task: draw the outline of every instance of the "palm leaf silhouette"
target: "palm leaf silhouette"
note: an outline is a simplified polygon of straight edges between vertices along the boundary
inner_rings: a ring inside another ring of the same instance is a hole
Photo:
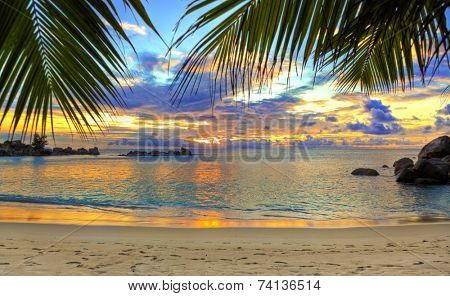
[[[195,92],[204,74],[209,74],[211,81],[211,95],[221,97],[229,92],[235,95],[239,92],[251,92],[254,88],[269,85],[273,78],[283,71],[300,73],[310,62],[316,74],[322,71],[332,79],[340,92],[354,91],[357,87],[367,94],[375,92],[388,93],[414,86],[415,77],[419,76],[423,83],[434,75],[442,63],[449,65],[448,54],[450,39],[445,12],[449,4],[448,0],[376,0],[276,0],[195,0],[190,3],[184,17],[200,12],[201,16],[171,45],[177,47],[201,28],[213,26],[202,37],[189,54],[176,76],[172,88],[174,102],[180,102],[186,92]]]
[[[131,44],[121,25],[119,17],[112,1],[82,0],[73,1],[61,0],[32,0],[28,1],[0,0],[0,21],[2,32],[0,39],[0,126],[4,125],[8,114],[12,115],[9,124],[11,138],[22,123],[22,138],[29,131],[45,134],[47,129],[47,121],[51,120],[51,128],[53,132],[53,113],[56,107],[84,138],[94,134],[93,125],[101,126],[104,122],[105,113],[115,114],[117,106],[125,106],[120,90],[118,78],[126,78],[130,76],[123,56],[114,40],[122,40]],[[124,5],[142,18],[145,23],[156,32],[140,0],[123,0]]]

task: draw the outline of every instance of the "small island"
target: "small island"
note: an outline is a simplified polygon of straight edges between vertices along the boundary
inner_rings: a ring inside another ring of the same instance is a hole
[[[156,150],[150,151],[152,152],[140,151],[131,151],[126,154],[120,154],[119,156],[135,157],[140,156],[138,157],[149,156],[155,156],[153,157],[162,156],[191,156],[193,155],[191,151],[190,150],[183,147],[179,150],[170,150],[166,152]]]
[[[99,149],[97,147],[86,149],[84,148],[74,149],[71,147],[64,148],[60,148],[56,147],[52,149],[46,148],[47,144],[48,144],[47,137],[36,134],[33,138],[32,144],[26,144],[19,140],[11,141],[5,141],[2,145],[0,142],[0,157],[30,156],[51,156],[74,155],[93,155],[95,156],[100,155]]]

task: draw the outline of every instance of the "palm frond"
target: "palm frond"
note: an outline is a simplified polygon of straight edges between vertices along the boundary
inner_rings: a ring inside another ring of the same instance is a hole
[[[416,62],[423,82],[428,74],[431,78],[444,60],[448,63],[448,51],[450,44],[450,37],[446,22],[445,12],[448,7],[448,0],[318,0],[314,1],[302,0],[194,0],[189,5],[184,17],[198,12],[202,15],[171,46],[176,47],[201,28],[212,26],[191,51],[176,76],[172,89],[174,102],[180,101],[186,92],[194,92],[203,74],[209,73],[212,83],[211,94],[221,96],[230,90],[234,96],[239,92],[251,92],[255,86],[263,87],[270,83],[275,76],[286,70],[288,77],[292,71],[302,71],[309,62],[315,72],[325,71],[334,79],[340,91],[351,91],[359,86],[366,93],[395,91],[408,85],[413,86]]]
[[[105,113],[115,114],[117,106],[125,106],[120,90],[118,77],[129,78],[124,57],[118,49],[116,41],[118,37],[131,44],[121,25],[119,17],[112,1],[82,0],[75,1],[57,0],[32,0],[28,1],[0,0],[0,22],[2,29],[0,40],[0,126],[4,126],[10,112],[10,138],[20,126],[23,136],[39,131],[44,135],[47,130],[47,121],[51,120],[51,129],[53,133],[53,115],[55,108],[59,108],[66,119],[84,137],[94,134],[93,124],[101,127]],[[123,0],[124,5],[139,15],[148,26],[156,31],[147,14],[140,0]]]

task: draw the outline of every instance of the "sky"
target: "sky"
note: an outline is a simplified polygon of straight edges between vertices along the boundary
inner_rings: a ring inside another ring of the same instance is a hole
[[[128,108],[120,110],[120,114],[110,120],[108,130],[86,145],[112,149],[121,148],[133,148],[142,141],[149,141],[155,146],[178,146],[199,143],[207,145],[227,146],[242,143],[246,145],[287,145],[294,142],[300,142],[313,146],[398,147],[417,147],[440,135],[450,134],[450,96],[443,96],[442,91],[449,84],[450,71],[446,66],[441,68],[431,83],[424,88],[419,81],[413,90],[392,94],[367,96],[358,92],[347,94],[337,93],[329,81],[319,79],[313,87],[312,81],[313,71],[307,67],[301,79],[293,75],[287,88],[285,75],[274,80],[271,88],[252,94],[250,98],[228,96],[211,106],[208,84],[203,84],[196,94],[188,94],[179,106],[170,104],[171,95],[169,88],[177,68],[205,30],[200,31],[172,51],[170,66],[166,46],[144,23],[124,8],[121,0],[113,0],[117,5],[122,25],[135,47],[136,53],[128,46],[124,46],[123,51],[134,78],[127,81],[131,88],[125,90],[125,98]],[[188,0],[151,0],[143,1],[154,24],[167,43],[171,42],[176,24],[184,12]],[[82,144],[79,136],[70,132],[63,118],[55,119],[57,146],[71,145],[76,146]],[[189,17],[182,22],[177,34],[182,33],[195,18]]]

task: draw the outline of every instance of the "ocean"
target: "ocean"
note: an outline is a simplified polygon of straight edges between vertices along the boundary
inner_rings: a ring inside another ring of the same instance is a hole
[[[190,157],[185,156],[134,158],[116,156],[119,152],[107,152],[98,157],[88,156],[20,157],[0,158],[0,220],[14,221],[18,210],[23,218],[28,209],[33,217],[30,221],[40,222],[36,208],[47,217],[41,221],[51,222],[55,212],[55,223],[64,219],[64,214],[56,215],[59,210],[113,214],[111,219],[102,219],[104,225],[127,220],[127,224],[157,226],[191,226],[196,227],[259,226],[278,227],[350,226],[366,223],[384,224],[394,221],[431,221],[450,218],[450,186],[419,186],[396,183],[392,166],[393,162],[402,157],[415,157],[419,150],[387,149],[318,149],[309,149],[307,156],[298,152],[292,157],[270,157],[262,156],[251,160],[219,154],[214,157],[207,158],[197,155]],[[353,176],[349,173],[357,167],[376,168],[381,175],[376,177]],[[76,217],[67,221],[76,223]],[[382,168],[386,163],[390,168]]]

